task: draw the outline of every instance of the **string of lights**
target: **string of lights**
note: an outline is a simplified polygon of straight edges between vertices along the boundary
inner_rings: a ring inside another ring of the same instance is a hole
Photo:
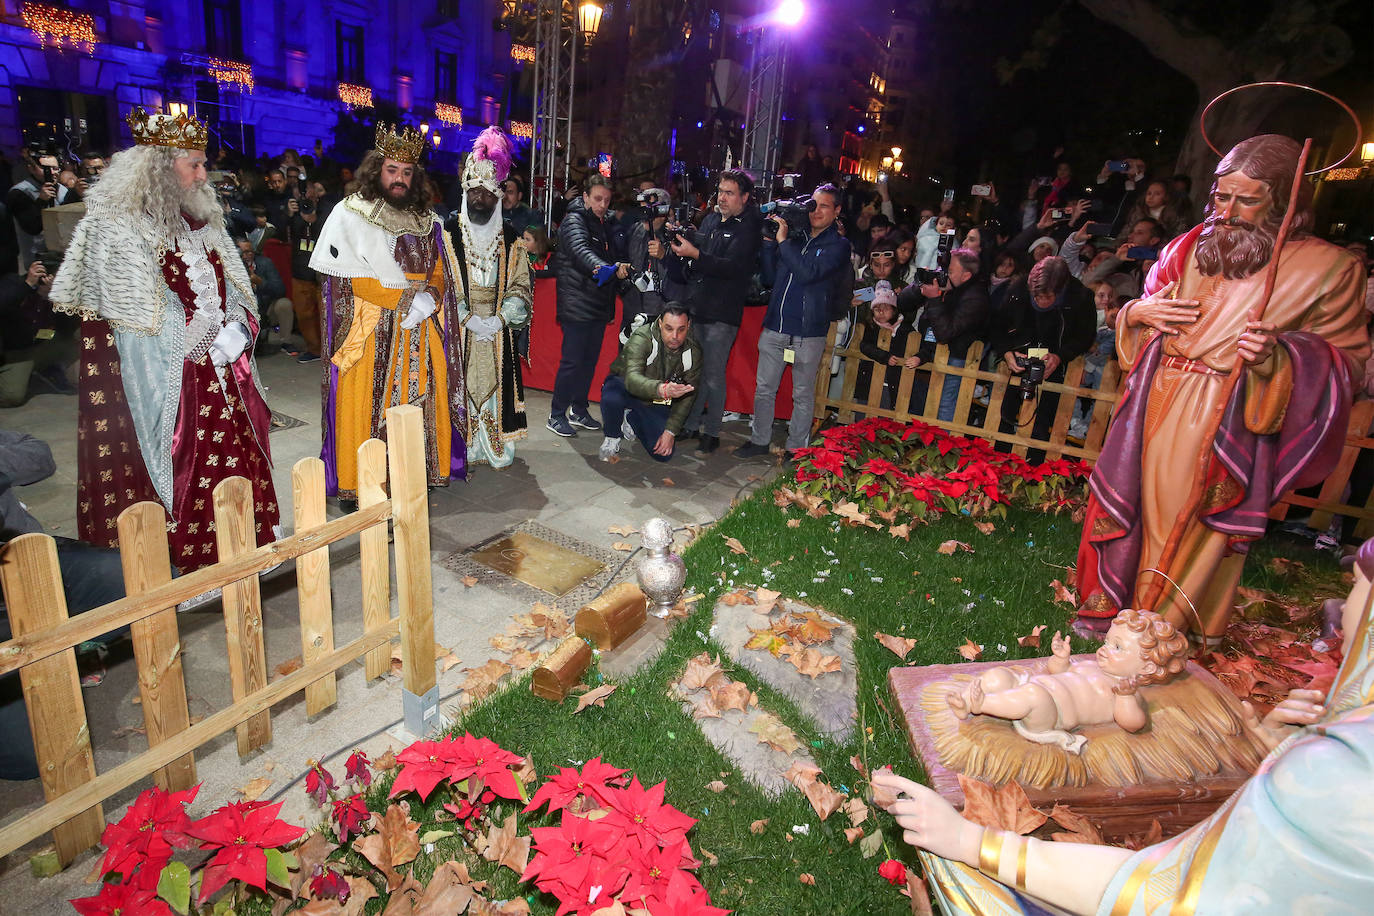
[[[99,40],[96,35],[94,19],[91,15],[39,3],[25,2],[22,11],[24,25],[36,36],[42,48],[52,47],[61,50],[69,45],[90,54]]]

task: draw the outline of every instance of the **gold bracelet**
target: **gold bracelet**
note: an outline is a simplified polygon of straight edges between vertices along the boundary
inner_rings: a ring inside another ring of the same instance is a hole
[[[1016,887],[1023,890],[1025,887],[1027,867],[1027,859],[1030,837],[1021,837],[1021,845],[1017,854],[1016,877]]]
[[[979,869],[990,877],[997,878],[1004,839],[1004,833],[985,827],[980,847],[979,862]]]

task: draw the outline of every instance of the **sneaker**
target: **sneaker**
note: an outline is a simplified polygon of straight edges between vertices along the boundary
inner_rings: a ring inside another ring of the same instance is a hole
[[[598,452],[599,459],[604,462],[611,462],[614,457],[618,456],[621,440],[607,437],[603,439]]]
[[[576,437],[577,433],[573,428],[566,417],[562,415],[555,415],[550,417],[546,425],[549,430],[562,437],[569,438]]]
[[[699,454],[708,454],[712,453],[718,449],[720,442],[719,436],[700,434],[699,441],[696,451]]]
[[[770,452],[769,446],[756,444],[750,441],[736,448],[733,452],[734,457],[744,459],[767,456]]]
[[[288,341],[281,344],[281,351],[286,354],[292,356],[298,356],[301,354],[302,350],[294,345],[294,344]]]
[[[627,415],[622,420],[621,428],[622,438],[632,442],[637,440],[637,437]]]
[[[574,411],[568,411],[568,421],[572,426],[593,431],[598,431],[602,429],[602,425],[595,420],[586,412],[579,413]]]
[[[297,362],[304,364],[321,360],[318,354],[307,352],[302,352],[297,358]]]
[[[751,415],[732,411],[727,411],[723,413],[722,422],[730,422],[747,421],[751,419]]]

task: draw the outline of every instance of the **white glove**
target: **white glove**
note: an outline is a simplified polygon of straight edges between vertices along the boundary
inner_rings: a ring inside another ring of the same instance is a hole
[[[480,342],[493,341],[504,325],[498,316],[493,315],[485,318],[477,316],[470,317],[467,324],[468,331]]]
[[[427,290],[415,293],[408,311],[400,326],[406,330],[411,330],[417,327],[426,319],[436,311],[437,305],[432,295]]]
[[[213,366],[220,368],[232,363],[244,352],[251,340],[248,330],[242,323],[235,322],[228,325],[220,331],[210,346],[209,353]]]

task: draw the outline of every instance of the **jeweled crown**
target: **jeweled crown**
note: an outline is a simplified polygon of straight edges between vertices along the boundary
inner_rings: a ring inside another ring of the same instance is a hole
[[[403,128],[399,134],[388,125],[380,122],[376,125],[375,143],[376,149],[389,159],[408,164],[415,164],[419,161],[424,145],[424,138],[416,129],[408,127]]]
[[[207,144],[208,130],[205,124],[189,114],[172,115],[148,112],[136,105],[126,118],[136,143],[140,145],[154,145],[193,150],[203,150]]]

